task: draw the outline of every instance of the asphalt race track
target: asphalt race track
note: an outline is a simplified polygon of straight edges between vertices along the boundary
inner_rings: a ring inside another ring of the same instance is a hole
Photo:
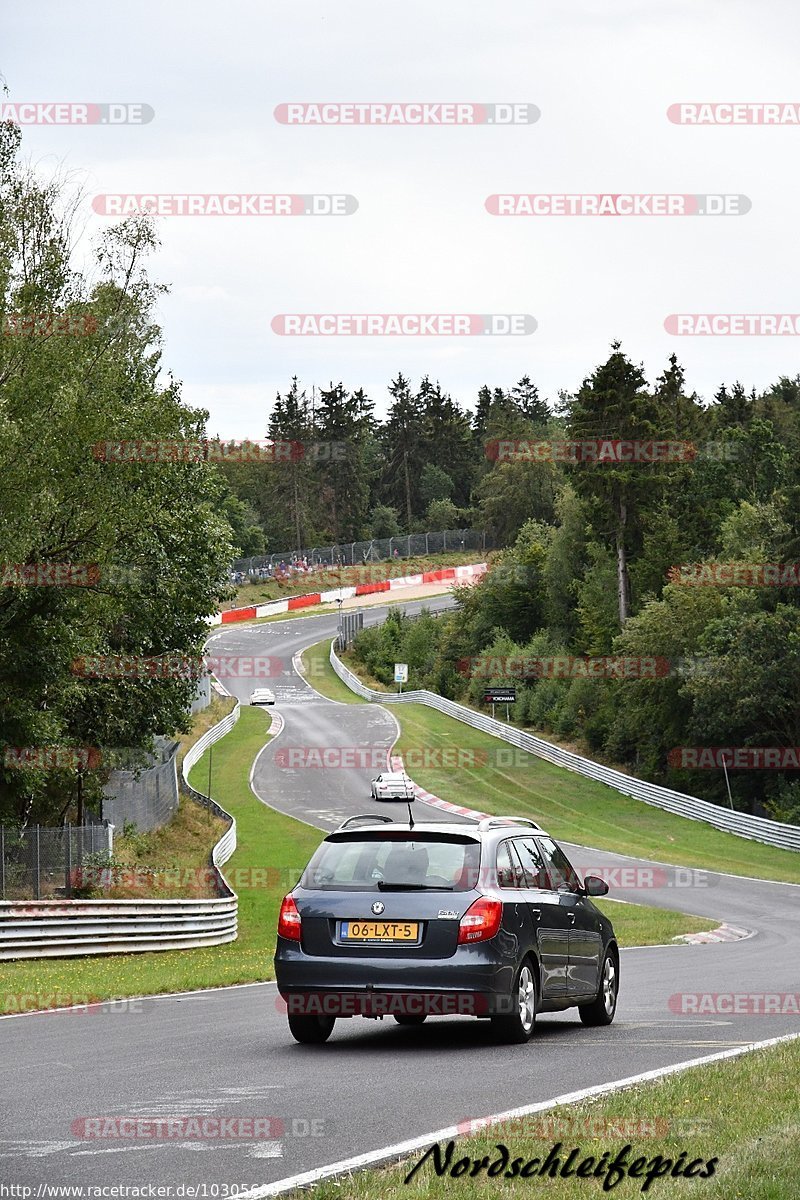
[[[754,931],[749,938],[725,944],[657,947],[622,951],[621,992],[616,1022],[608,1029],[587,1029],[570,1013],[540,1018],[534,1039],[526,1048],[493,1045],[488,1023],[465,1019],[434,1019],[418,1030],[359,1019],[338,1022],[330,1041],[322,1047],[299,1046],[290,1038],[273,983],[141,1001],[134,1012],[107,1005],[95,1015],[37,1014],[0,1020],[0,1089],[5,1100],[0,1142],[0,1177],[6,1184],[215,1184],[252,1188],[456,1123],[800,1029],[798,1016],[680,1015],[669,1002],[676,993],[790,993],[797,990],[800,946],[799,887],[701,872],[666,869],[582,847],[567,847],[577,868],[620,868],[622,882],[652,879],[654,887],[612,888],[612,896],[696,913]],[[370,807],[404,817],[402,806],[374,806],[367,783],[381,765],[331,769],[282,766],[274,760],[279,748],[310,746],[390,747],[398,732],[391,714],[373,705],[339,705],[325,700],[292,670],[291,659],[301,648],[335,632],[336,614],[223,631],[210,644],[214,654],[267,654],[284,658],[285,674],[271,681],[285,729],[260,756],[253,774],[253,788],[262,801],[324,829]],[[87,1116],[163,1117],[178,1116],[281,1118],[286,1135],[255,1142],[194,1142],[82,1139],[71,1130],[73,1122]],[[246,702],[254,681],[221,676],[230,691]],[[442,819],[436,810],[415,804],[415,819]],[[448,598],[411,604],[407,608],[446,606]],[[385,609],[365,609],[365,622],[381,620]]]

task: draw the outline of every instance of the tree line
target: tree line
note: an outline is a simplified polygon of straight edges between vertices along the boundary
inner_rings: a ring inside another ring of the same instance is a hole
[[[454,613],[410,622],[398,614],[359,635],[354,651],[372,675],[389,684],[394,660],[410,663],[409,687],[427,687],[480,706],[487,684],[516,686],[515,721],[582,746],[592,755],[626,766],[643,777],[726,804],[725,759],[735,806],[792,821],[800,819],[800,777],[795,760],[800,735],[800,377],[783,377],[761,393],[723,384],[708,406],[690,391],[674,354],[654,384],[617,343],[573,395],[563,395],[546,437],[585,445],[591,439],[650,447],[660,440],[687,451],[658,461],[591,460],[535,461],[529,456],[495,463],[477,486],[488,525],[505,536],[510,546],[495,556],[483,583],[460,591]],[[494,423],[492,436],[538,439],[542,432],[516,416],[510,424]]]
[[[494,522],[497,507],[490,489],[485,497],[481,487],[492,466],[486,454],[487,439],[497,430],[545,430],[551,411],[527,375],[510,389],[481,387],[472,413],[452,398],[440,384],[425,376],[416,387],[400,372],[388,385],[388,411],[383,419],[375,416],[375,401],[360,388],[350,391],[340,382],[308,390],[294,377],[285,393],[278,393],[266,418],[266,434],[277,446],[297,448],[272,462],[222,465],[232,494],[227,513],[233,520],[241,556],[326,544],[389,537],[428,530],[480,527]]]
[[[412,682],[476,700],[485,681],[462,665],[482,655],[523,653],[531,657],[654,656],[671,662],[670,674],[653,679],[520,678],[517,714],[527,724],[572,739],[643,774],[722,799],[719,772],[680,774],[667,756],[682,744],[798,745],[798,587],[688,586],[673,577],[681,564],[739,561],[782,563],[800,560],[800,378],[782,378],[761,393],[725,383],[708,405],[690,391],[674,355],[652,385],[618,344],[573,393],[546,403],[529,376],[510,387],[483,386],[470,412],[427,376],[414,385],[401,373],[390,383],[387,416],[375,417],[375,400],[340,383],[309,391],[295,378],[264,415],[266,437],[322,451],[289,456],[288,461],[226,464],[191,459],[117,461],[92,452],[98,444],[203,442],[209,415],[182,402],[180,384],[163,371],[155,307],[162,290],[146,269],[158,242],[147,219],[123,221],[100,240],[83,270],[73,264],[75,198],[56,182],[43,182],[21,161],[19,128],[0,125],[0,748],[0,819],[17,823],[72,821],[97,804],[105,764],[148,749],[154,735],[185,728],[195,681],[184,677],[97,679],[75,666],[93,657],[154,659],[200,655],[209,617],[230,594],[227,571],[234,555],[433,528],[482,525],[504,546],[484,584],[461,595],[456,615],[418,623],[408,635]],[[535,449],[594,439],[640,444],[663,440],[693,446],[693,455],[674,461],[573,461]],[[731,775],[739,804],[795,812],[797,786],[790,771]],[[358,645],[379,666],[398,658],[396,640],[373,655],[369,639],[400,637],[391,622]],[[46,751],[38,767],[25,751]]]
[[[207,414],[183,405],[176,380],[161,381],[160,332],[152,315],[161,289],[148,278],[146,263],[157,242],[147,221],[125,221],[102,238],[84,272],[73,267],[75,199],[56,181],[43,183],[21,160],[18,127],[0,122],[0,503],[0,820],[17,826],[79,820],[98,805],[100,788],[112,765],[141,760],[154,735],[188,727],[187,708],[197,684],[189,678],[91,679],[76,665],[95,656],[163,657],[172,654],[199,654],[207,628],[205,618],[220,606],[235,545],[225,508],[231,496],[220,471],[204,462],[114,463],[96,458],[92,447],[111,440],[193,442],[203,438]]]

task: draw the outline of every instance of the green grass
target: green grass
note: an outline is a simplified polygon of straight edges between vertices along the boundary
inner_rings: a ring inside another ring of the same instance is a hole
[[[330,664],[329,655],[332,639],[328,638],[304,650],[301,657],[304,677],[317,691],[331,700],[353,704],[363,704],[367,702],[350,690],[334,671]]]
[[[23,993],[28,1007],[50,1007],[127,996],[178,991],[272,979],[277,912],[283,895],[293,886],[324,833],[264,806],[250,791],[248,780],[253,760],[267,740],[269,718],[263,709],[244,707],[234,730],[213,746],[211,791],[214,798],[237,819],[237,850],[223,870],[239,897],[239,937],[231,944],[206,949],[47,960],[26,960],[0,964],[0,1011],[17,1011]],[[637,906],[612,904],[606,905],[622,945],[661,943],[680,933],[708,927],[709,921]],[[207,753],[190,772],[190,783],[199,790],[205,790],[208,777]]]
[[[216,881],[210,865],[210,852],[228,828],[228,823],[187,796],[181,796],[177,810],[167,823],[156,829],[142,833],[134,832],[115,837],[113,850],[115,883],[109,887],[97,885],[84,895],[99,899],[175,898],[188,897],[208,898],[216,896]]]
[[[795,1041],[714,1064],[693,1068],[660,1081],[626,1090],[615,1095],[524,1118],[457,1139],[451,1163],[464,1157],[480,1160],[488,1154],[490,1164],[499,1159],[498,1142],[508,1147],[509,1159],[544,1159],[555,1143],[562,1142],[561,1165],[573,1148],[580,1147],[572,1168],[591,1155],[596,1167],[607,1150],[611,1159],[629,1143],[628,1164],[641,1156],[651,1163],[657,1157],[685,1166],[699,1158],[703,1165],[717,1157],[712,1178],[677,1179],[669,1176],[655,1180],[645,1194],[663,1200],[792,1200],[799,1195],[797,1147],[800,1143],[800,1110],[797,1103],[797,1080],[800,1073],[800,1042]],[[436,1175],[430,1157],[406,1185],[403,1180],[422,1157],[424,1150],[391,1167],[366,1171],[322,1184],[301,1194],[308,1200],[435,1200],[456,1195],[461,1200],[512,1200],[522,1196],[556,1200],[605,1196],[599,1180],[533,1176],[526,1178]],[[610,1193],[622,1199],[642,1196],[645,1178],[623,1178]],[[530,1053],[535,1061],[535,1036]]]
[[[24,960],[0,964],[0,1011],[16,1011],[21,993],[30,1007],[35,1007],[32,997],[42,997],[40,1007],[53,1006],[52,995],[59,994],[61,1004],[77,1003],[116,997],[187,990],[273,978],[272,958],[279,901],[297,879],[291,872],[304,866],[322,836],[318,831],[266,808],[249,790],[248,779],[251,763],[268,737],[268,715],[261,709],[244,707],[235,729],[213,747],[212,796],[237,819],[238,847],[223,870],[239,894],[239,936],[235,942],[221,946],[192,950],[47,960]],[[204,791],[209,769],[205,755],[189,774],[194,786]]]
[[[611,920],[620,945],[626,947],[670,944],[677,937],[684,934],[703,932],[713,929],[718,923],[711,918],[694,916],[679,912],[657,908],[646,904],[623,904],[611,899],[593,899],[594,904]]]
[[[406,704],[392,708],[403,733],[396,749],[405,756],[408,772],[421,787],[451,802],[495,814],[527,816],[539,822],[557,839],[685,866],[800,883],[800,855],[722,832],[708,825],[677,816],[618,793],[611,788],[558,767],[420,704]],[[430,765],[431,751],[443,751],[442,765]],[[468,760],[454,769],[452,755],[459,751]]]

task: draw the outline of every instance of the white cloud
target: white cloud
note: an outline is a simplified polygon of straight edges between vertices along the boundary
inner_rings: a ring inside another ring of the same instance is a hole
[[[686,366],[690,385],[709,398],[724,378],[761,386],[797,369],[797,344],[789,338],[676,339],[664,333],[663,318],[674,311],[790,311],[796,307],[797,248],[794,237],[798,128],[684,128],[668,123],[665,109],[676,100],[796,99],[796,58],[800,13],[786,0],[765,7],[749,0],[647,0],[509,1],[501,6],[466,6],[458,0],[381,1],[275,0],[268,6],[230,0],[222,10],[208,0],[143,1],[133,9],[112,9],[96,0],[43,0],[33,9],[6,12],[3,71],[15,99],[139,100],[154,105],[157,118],[145,127],[25,130],[27,150],[87,172],[87,191],[237,191],[346,192],[359,197],[359,213],[347,218],[166,218],[159,223],[163,246],[151,273],[173,285],[160,307],[166,335],[165,365],[186,382],[186,399],[212,408],[212,426],[234,437],[263,430],[264,403],[296,373],[309,385],[335,379],[367,387],[383,405],[387,381],[400,369],[416,378],[427,371],[470,403],[481,383],[508,384],[528,372],[547,395],[577,385],[617,336],[654,377],[673,348]],[[272,110],[284,100],[529,100],[543,110],[538,124],[508,128],[302,128],[277,125]],[[449,311],[533,313],[540,329],[524,339],[280,338],[270,331],[271,316],[286,311]],[[733,192],[751,196],[753,211],[742,218],[493,218],[482,207],[487,194],[504,191]]]

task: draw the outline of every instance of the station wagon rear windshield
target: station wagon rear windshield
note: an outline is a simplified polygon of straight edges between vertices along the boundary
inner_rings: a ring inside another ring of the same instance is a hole
[[[408,833],[398,837],[358,835],[321,843],[303,875],[299,885],[310,890],[352,890],[365,891],[416,890],[468,891],[475,887],[478,877],[481,845],[474,840],[457,836],[435,837]]]

